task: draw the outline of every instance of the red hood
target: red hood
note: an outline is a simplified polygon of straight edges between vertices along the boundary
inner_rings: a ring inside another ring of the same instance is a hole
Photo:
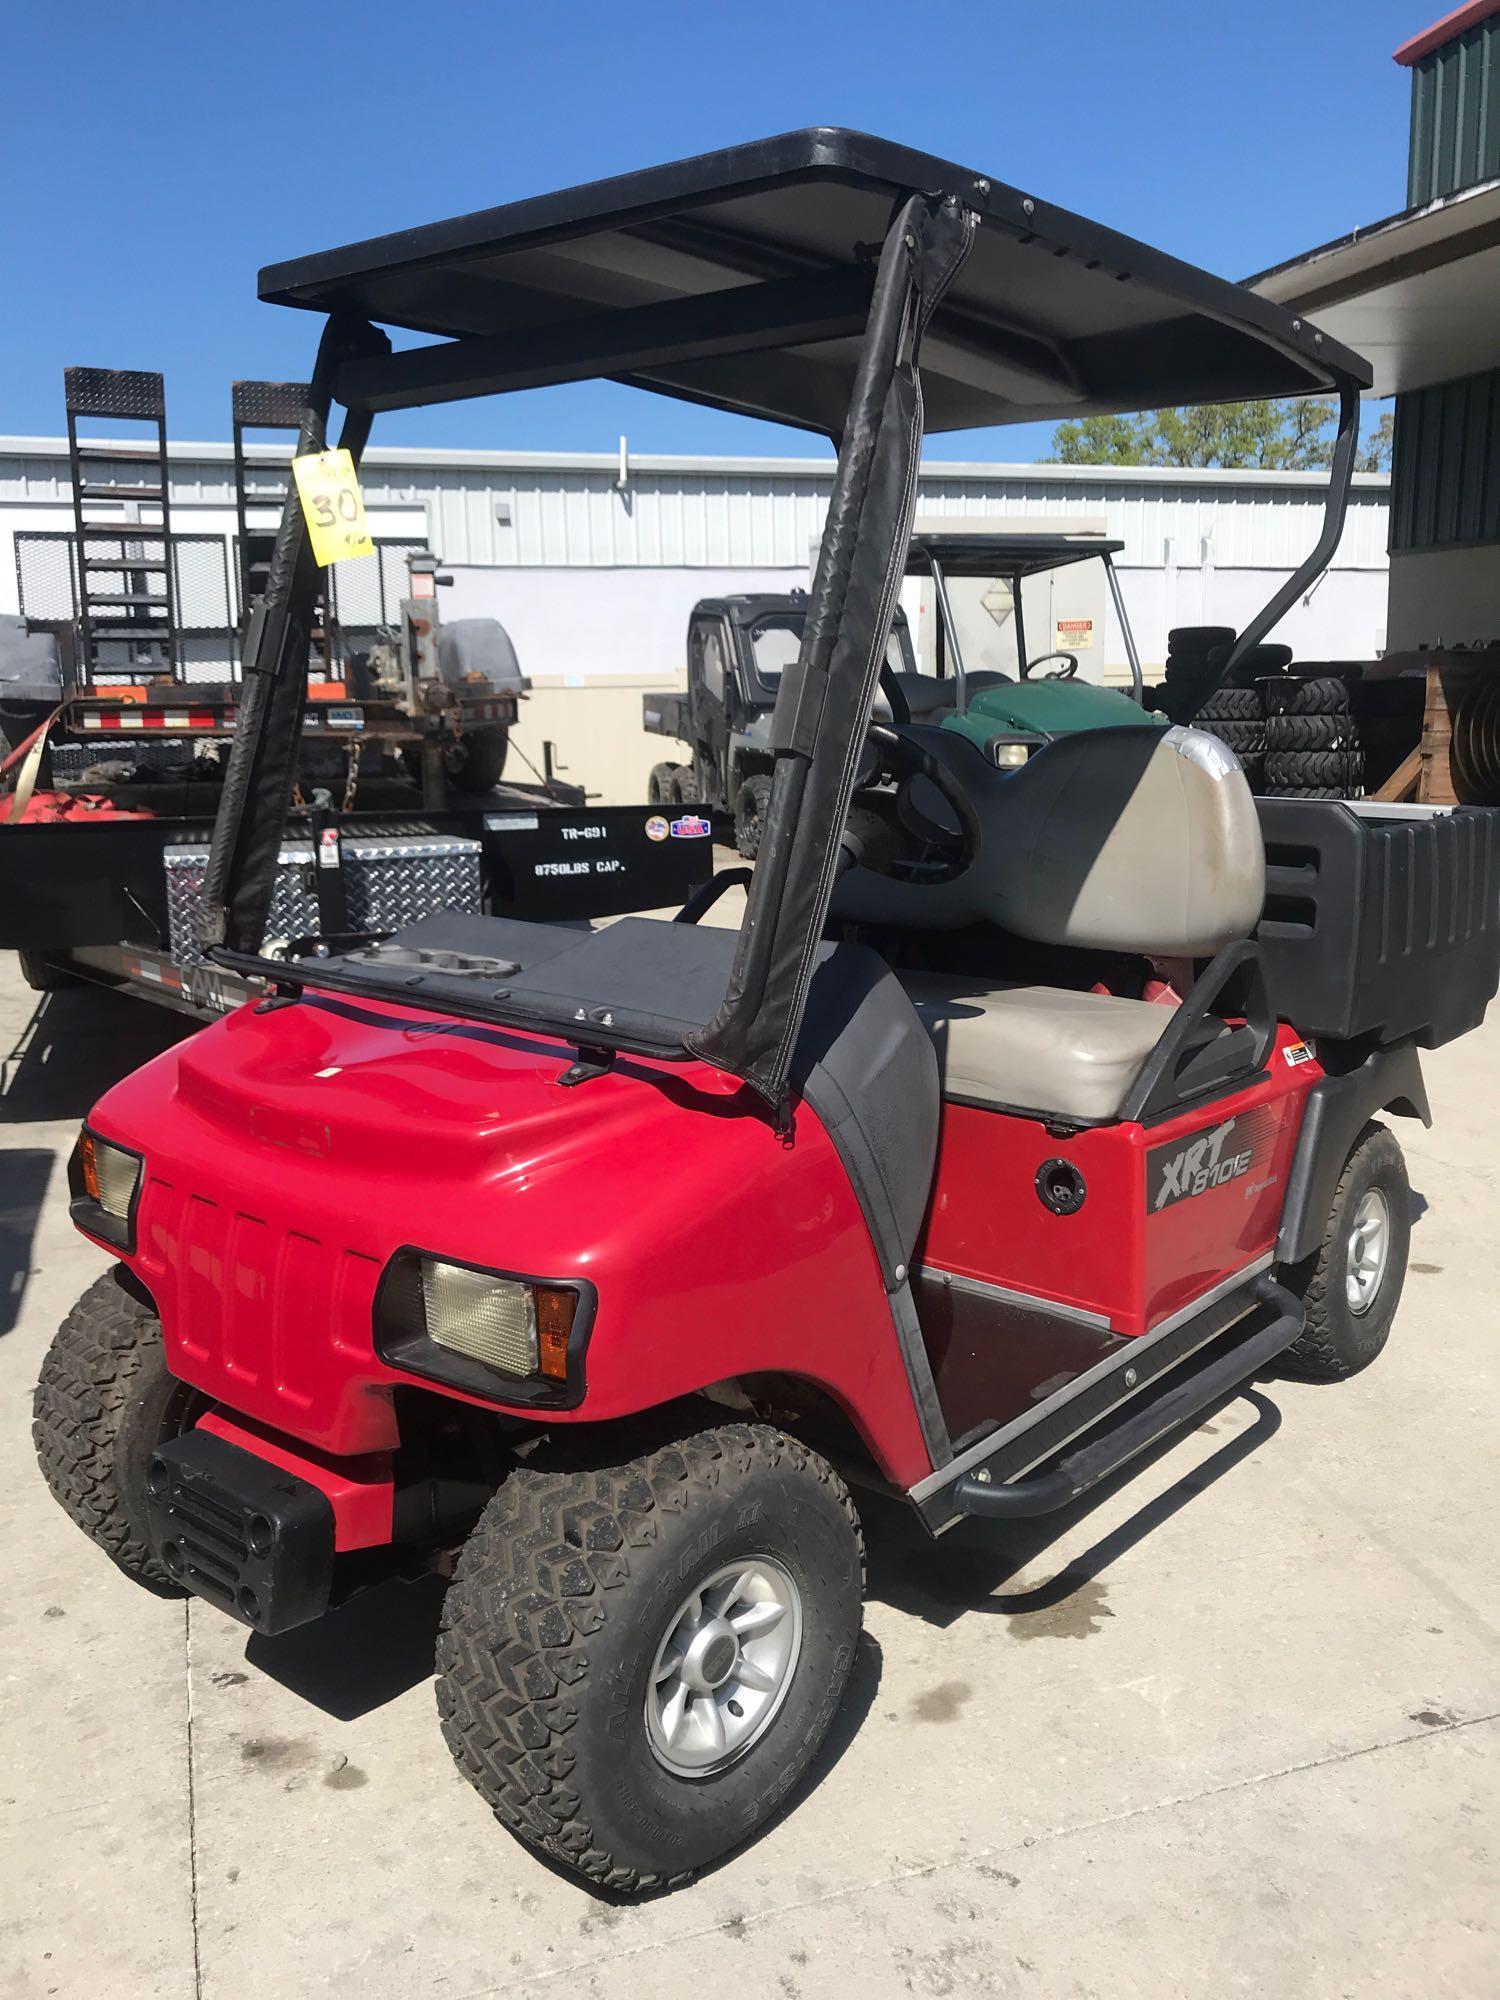
[[[802,1106],[791,1142],[779,1138],[752,1092],[707,1066],[621,1059],[609,1073],[570,1088],[558,1081],[575,1057],[567,1045],[522,1033],[312,994],[263,1014],[248,1006],[159,1057],[107,1093],[89,1122],[146,1157],[133,1266],[158,1302],[174,1370],[242,1413],[338,1454],[387,1448],[396,1441],[387,1389],[405,1378],[374,1356],[371,1326],[375,1287],[392,1254],[406,1246],[545,1279],[590,1278],[599,1295],[582,1416],[622,1415],[742,1372],[777,1368],[810,1376],[856,1409],[876,1385],[897,1404],[891,1423],[910,1431],[910,1393],[887,1378],[895,1349],[872,1245],[841,1162],[816,1117]],[[846,1349],[836,1370],[821,1349],[829,1333]]]

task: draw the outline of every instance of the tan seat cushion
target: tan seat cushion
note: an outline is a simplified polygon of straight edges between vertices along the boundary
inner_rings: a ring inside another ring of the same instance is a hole
[[[959,976],[902,972],[901,980],[937,1051],[944,1097],[1089,1121],[1108,1120],[1118,1115],[1125,1094],[1171,1021],[1175,1010],[1164,1005],[1045,986],[989,983]]]

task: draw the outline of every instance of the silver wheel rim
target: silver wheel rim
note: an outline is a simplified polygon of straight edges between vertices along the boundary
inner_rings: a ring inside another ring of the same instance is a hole
[[[754,1556],[721,1566],[688,1593],[670,1619],[653,1660],[644,1703],[648,1736],[655,1758],[674,1775],[697,1779],[722,1769],[745,1754],[770,1726],[790,1687],[800,1654],[803,1621],[800,1593],[788,1570],[770,1557]]]
[[[1346,1295],[1351,1312],[1359,1316],[1368,1311],[1380,1289],[1388,1260],[1390,1241],[1390,1214],[1386,1196],[1377,1188],[1369,1188],[1356,1205],[1349,1232],[1346,1261]]]

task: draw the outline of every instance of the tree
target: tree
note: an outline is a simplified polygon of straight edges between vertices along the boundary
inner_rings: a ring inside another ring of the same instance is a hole
[[[1328,399],[1305,398],[1286,401],[1255,400],[1157,410],[1134,417],[1092,417],[1061,423],[1054,432],[1052,462],[1231,469],[1258,468],[1300,470],[1325,468],[1331,461],[1335,405]]]
[[[1062,423],[1055,429],[1050,462],[1077,464],[1140,465],[1146,461],[1141,417],[1102,415]]]
[[[1389,410],[1383,412],[1377,425],[1367,436],[1357,462],[1357,469],[1367,472],[1389,472],[1392,466],[1394,435],[1394,413]]]

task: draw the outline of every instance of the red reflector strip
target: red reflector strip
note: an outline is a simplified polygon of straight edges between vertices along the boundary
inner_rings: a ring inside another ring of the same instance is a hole
[[[181,972],[169,964],[152,963],[125,955],[123,962],[127,976],[157,984],[171,990],[181,991],[183,984]]]
[[[220,732],[233,727],[237,711],[190,710],[183,711],[128,708],[118,710],[84,711],[80,718],[82,729],[109,732],[136,731],[142,730],[177,733]]]

